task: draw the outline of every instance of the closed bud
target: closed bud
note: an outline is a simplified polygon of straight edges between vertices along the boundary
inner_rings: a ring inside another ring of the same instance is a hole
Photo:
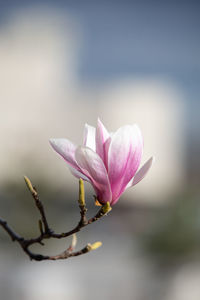
[[[28,188],[32,194],[36,196],[37,194],[36,190],[34,189],[30,180],[27,176],[24,176],[24,179]]]
[[[77,238],[76,234],[73,234],[72,239],[72,241],[71,246],[73,250],[76,246],[77,242]]]
[[[102,242],[98,241],[92,244],[88,244],[87,247],[89,251],[95,250],[102,246]]]
[[[106,214],[112,210],[112,209],[109,202],[106,203],[106,204],[102,206],[101,211],[103,214]]]
[[[84,188],[84,184],[82,179],[79,179],[79,199],[78,201],[80,206],[85,206],[85,197]]]

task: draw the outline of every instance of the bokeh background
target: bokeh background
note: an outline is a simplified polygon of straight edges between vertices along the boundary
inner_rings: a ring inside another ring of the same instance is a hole
[[[71,228],[77,224],[79,217],[77,205],[78,182],[70,173],[64,161],[53,152],[48,142],[50,137],[65,137],[81,145],[84,123],[95,126],[98,116],[111,132],[125,124],[138,123],[143,133],[145,145],[143,161],[155,154],[156,162],[145,180],[123,195],[108,217],[84,229],[78,236],[78,249],[89,242],[102,241],[103,247],[84,256],[56,262],[30,262],[17,244],[13,243],[0,227],[0,300],[83,299],[172,300],[200,300],[200,189],[199,185],[200,171],[200,141],[199,137],[200,87],[200,5],[198,1],[160,1],[152,0],[96,1],[92,0],[76,1],[0,1],[0,205],[0,216],[8,221],[15,230],[28,237],[37,235],[38,214],[23,181],[23,174],[29,176],[37,187],[47,211],[51,226],[58,231]],[[54,241],[34,250],[49,254],[56,254],[66,248],[70,241]],[[93,190],[88,184],[86,190],[89,215],[95,214],[96,209],[93,202]]]

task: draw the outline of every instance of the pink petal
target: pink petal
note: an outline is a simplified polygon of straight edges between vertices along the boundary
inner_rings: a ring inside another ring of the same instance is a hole
[[[112,198],[112,195],[109,181],[107,172],[103,162],[99,156],[94,151],[89,148],[79,146],[81,147],[78,147],[75,153],[76,160],[83,173],[90,179],[95,190],[97,194],[98,199],[101,203],[105,203],[108,201],[110,202]]]
[[[141,181],[146,175],[150,169],[152,165],[155,160],[154,156],[153,158],[152,156],[140,169],[136,174],[133,179],[129,182],[126,188],[131,187],[135,185]]]
[[[104,154],[105,152],[104,160],[104,164],[107,170],[108,173],[108,157],[109,149],[111,142],[112,138],[111,140],[111,135],[106,141],[104,147],[104,152],[105,150]]]
[[[89,148],[93,150],[94,151],[96,151],[96,145],[95,140],[96,132],[96,128],[87,124],[85,124],[83,136],[83,144],[84,146]]]
[[[99,118],[98,120],[96,132],[96,153],[100,156],[106,166],[105,162],[107,161],[107,152],[108,150],[106,146],[106,142],[109,138],[110,136],[108,132],[100,120]]]
[[[66,139],[62,138],[58,139],[50,139],[50,143],[53,148],[58,154],[62,156],[67,163],[74,168],[78,170],[80,170],[75,159],[75,151],[77,147],[73,143]]]
[[[140,130],[137,125],[128,125],[118,129],[116,133],[114,133],[111,139],[108,155],[108,173],[112,191],[113,196],[112,200],[112,204],[114,204],[124,190],[126,186],[131,179],[135,174],[140,164],[142,154],[143,150],[143,141],[142,136]]]

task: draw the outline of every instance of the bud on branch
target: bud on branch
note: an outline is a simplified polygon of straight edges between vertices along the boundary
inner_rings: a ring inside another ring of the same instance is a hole
[[[50,143],[55,151],[64,158],[74,176],[79,178],[79,197],[78,202],[80,210],[80,220],[75,228],[67,232],[59,233],[55,233],[49,226],[44,207],[39,197],[37,190],[32,184],[28,177],[24,176],[26,184],[33,198],[41,217],[38,223],[40,235],[30,239],[26,239],[20,236],[9,227],[6,221],[0,219],[0,224],[13,241],[17,241],[23,250],[31,259],[36,261],[66,259],[70,257],[82,255],[98,248],[103,244],[100,241],[93,244],[88,244],[82,249],[78,251],[74,251],[76,245],[77,239],[75,234],[88,225],[98,220],[110,212],[114,204],[116,204],[123,192],[128,188],[136,185],[145,177],[152,165],[154,158],[152,157],[138,170],[141,161],[143,150],[143,138],[140,129],[136,124],[123,126],[114,133],[110,134],[99,119],[96,129],[86,124],[84,129],[83,146],[77,146],[66,139],[51,139]],[[71,244],[67,249],[60,254],[53,256],[46,256],[34,253],[30,250],[30,246],[38,243],[44,246],[44,240],[53,238],[60,239],[73,235]],[[93,218],[87,219],[87,210],[86,206],[83,180],[90,182],[95,190],[95,195],[96,205],[100,206],[100,209]]]
[[[65,259],[85,254],[100,247],[103,244],[100,242],[96,242],[93,244],[88,244],[82,249],[78,251],[74,251],[77,243],[77,238],[75,233],[79,232],[82,228],[98,220],[105,215],[111,210],[110,205],[106,204],[100,208],[99,212],[91,219],[87,219],[86,214],[87,211],[85,201],[84,184],[82,179],[79,180],[79,197],[78,201],[80,209],[80,213],[81,217],[79,222],[77,226],[73,229],[67,232],[61,233],[56,233],[49,227],[44,207],[39,197],[38,193],[36,189],[32,184],[28,177],[24,176],[25,181],[28,188],[34,200],[34,202],[42,218],[38,221],[40,234],[37,238],[26,239],[20,236],[12,230],[9,226],[6,221],[0,219],[0,224],[7,233],[11,237],[12,241],[18,242],[24,252],[28,255],[31,260],[39,261],[46,260],[52,260]],[[44,245],[44,240],[54,238],[59,239],[64,238],[72,235],[72,241],[70,246],[66,250],[59,254],[54,256],[47,256],[33,253],[29,248],[34,244],[38,244]]]

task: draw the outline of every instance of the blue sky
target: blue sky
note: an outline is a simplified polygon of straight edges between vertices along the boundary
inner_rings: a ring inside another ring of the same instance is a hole
[[[200,23],[200,5],[198,1],[108,1],[103,0],[99,1],[86,0],[82,1],[36,1],[0,1],[1,5],[1,19],[5,18],[9,11],[38,3],[62,9],[72,13],[79,21],[83,29],[85,35],[85,39],[80,59],[79,68],[79,75],[82,80],[104,81],[114,77],[130,75],[159,75],[168,76],[184,85],[187,84],[195,89],[195,85],[199,82],[200,74],[200,37],[199,33]]]

